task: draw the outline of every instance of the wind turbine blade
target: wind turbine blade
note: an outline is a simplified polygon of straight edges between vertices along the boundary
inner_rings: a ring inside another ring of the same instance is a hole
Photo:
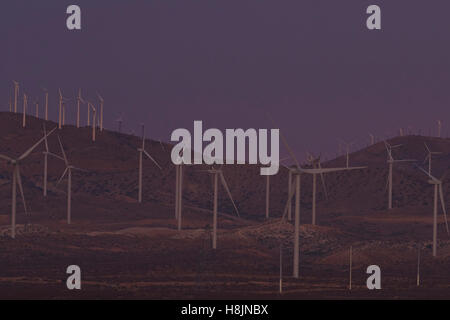
[[[279,132],[283,143],[285,146],[292,160],[296,162],[297,168],[300,168],[300,165],[292,150],[288,144],[287,141],[282,132],[282,130],[280,130]],[[270,115],[267,112],[267,116],[276,128],[277,126]]]
[[[23,154],[18,158],[18,160],[22,160],[28,156],[39,144],[43,142],[46,138],[47,137],[56,130],[56,126],[54,129],[50,131],[47,135],[42,138],[34,145],[30,148]]]
[[[27,213],[27,209],[24,195],[23,191],[22,180],[21,182],[20,168],[18,164],[16,167],[16,173],[17,181],[19,188],[19,189],[23,203],[24,208],[25,212],[26,215]]]
[[[321,173],[320,174],[323,187],[326,200],[328,200],[328,197],[327,190],[325,182],[324,174],[323,172]],[[318,163],[319,169],[322,169],[320,162]]]
[[[392,156],[392,150],[391,152],[392,147],[385,141],[384,140],[386,150],[388,154],[389,160],[393,161],[394,160]]]
[[[58,134],[58,139],[59,143],[63,156],[66,166],[70,165],[68,163],[68,162],[63,146],[60,138]]]
[[[13,161],[13,159],[7,156],[3,155],[0,154],[0,159],[3,159],[7,161]]]
[[[47,154],[60,160],[64,161],[64,158],[61,157],[53,153],[49,152],[47,152]]]
[[[299,170],[304,173],[311,174],[318,174],[334,172],[343,171],[357,170],[362,169],[366,169],[367,167],[345,167],[341,168],[323,168],[319,169],[319,168],[308,169],[300,168]]]
[[[327,188],[326,187],[324,175],[322,172],[321,174],[320,174],[323,187],[326,200],[328,200]]]
[[[292,198],[294,197],[296,190],[296,184],[294,180],[291,186],[291,192],[288,196],[288,199],[286,203],[284,211],[282,216],[282,220],[284,220],[286,215],[288,211],[289,206],[290,202],[292,206]]]
[[[449,230],[447,218],[446,208],[445,204],[443,191],[442,187],[442,183],[440,184],[439,185],[439,191],[441,203],[444,215],[444,217],[446,228],[447,234],[450,235]]]
[[[56,185],[57,187],[59,184],[62,180],[66,174],[68,170],[67,166],[66,169],[64,171],[62,175],[58,181]]]
[[[147,151],[143,149],[144,154],[151,160],[153,161],[160,170],[162,170],[161,166],[160,166],[154,158],[150,156],[150,155]]]
[[[49,151],[47,138],[46,127],[44,122],[43,126],[44,134],[45,141],[44,139],[45,144],[45,148],[47,152]]]
[[[97,92],[96,93],[100,101],[103,102],[104,100],[101,95]]]
[[[142,128],[142,148],[144,151],[145,147],[145,128],[144,124],[141,124]]]
[[[417,165],[416,164],[417,169],[418,169],[428,176],[431,179],[436,182],[439,182],[439,180],[430,174],[425,170]]]
[[[415,159],[404,159],[400,160],[394,160],[394,162],[417,162],[417,160]]]
[[[430,152],[431,154],[431,151],[425,141],[424,144],[429,154]]]
[[[226,181],[223,175],[223,173],[221,170],[219,174],[221,179],[222,184],[226,190],[227,193],[233,205],[238,217],[240,217],[239,211],[238,210],[232,197],[231,193],[229,189]]]
[[[307,151],[305,151],[306,155],[306,158],[308,162],[312,163],[312,162],[314,159],[313,155]]]

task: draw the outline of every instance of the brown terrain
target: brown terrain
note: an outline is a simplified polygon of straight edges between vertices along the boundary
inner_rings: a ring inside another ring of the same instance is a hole
[[[60,134],[70,163],[87,171],[73,171],[72,225],[66,225],[66,180],[56,184],[64,169],[63,163],[56,159],[49,160],[49,193],[46,199],[42,196],[43,155],[44,145],[39,146],[21,165],[22,178],[29,216],[25,215],[19,194],[17,214],[18,225],[16,239],[10,239],[11,199],[11,166],[0,160],[0,298],[74,299],[83,298],[94,299],[111,298],[134,299],[360,299],[431,298],[448,299],[450,295],[450,238],[446,232],[442,211],[439,206],[438,245],[436,259],[431,256],[432,232],[433,190],[426,176],[410,163],[395,163],[393,174],[393,210],[387,211],[386,179],[388,170],[384,143],[380,142],[351,154],[349,164],[369,166],[364,170],[326,174],[325,179],[328,192],[328,201],[324,196],[322,185],[318,183],[317,226],[311,226],[311,177],[303,175],[302,184],[300,250],[300,279],[292,279],[293,222],[279,222],[287,200],[287,170],[282,168],[277,176],[271,177],[271,219],[265,220],[265,177],[259,175],[259,166],[224,166],[223,171],[241,215],[237,218],[224,190],[220,188],[218,250],[211,249],[212,203],[213,196],[211,179],[202,166],[185,167],[183,203],[183,231],[177,231],[174,210],[175,169],[170,160],[170,145],[148,140],[145,149],[162,165],[162,172],[148,159],[144,160],[144,202],[137,204],[138,152],[140,138],[106,130],[98,135],[96,143],[91,142],[91,129],[67,126],[49,137],[50,152],[61,154],[55,134]],[[43,136],[42,120],[29,117],[26,129],[21,128],[21,116],[3,112],[0,116],[0,154],[17,157]],[[433,173],[440,178],[450,168],[450,139],[418,136],[394,137],[390,143],[403,145],[392,152],[395,159],[418,159],[421,166],[426,154],[424,141],[435,151],[443,152],[433,158]],[[82,290],[69,291],[66,287],[66,267],[75,264],[82,269]],[[366,268],[373,264],[381,266],[382,290],[367,290],[366,285]],[[283,248],[283,294],[278,294],[280,242]],[[353,247],[353,290],[348,290],[349,247]],[[421,286],[416,287],[417,253],[419,245],[421,249]],[[345,166],[345,156],[325,162],[322,167]],[[444,195],[449,203],[450,183],[444,183]],[[57,124],[46,122],[47,130],[53,129]]]

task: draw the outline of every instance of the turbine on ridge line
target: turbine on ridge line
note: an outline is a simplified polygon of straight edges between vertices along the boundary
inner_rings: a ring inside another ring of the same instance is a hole
[[[83,170],[76,167],[69,163],[60,138],[58,134],[58,140],[61,150],[61,152],[63,156],[62,160],[64,161],[66,167],[63,173],[58,181],[56,185],[60,185],[59,184],[67,174],[68,178],[67,187],[67,224],[71,224],[71,204],[72,198],[71,194],[72,186],[72,170],[74,170],[83,171]]]
[[[44,93],[45,101],[45,120],[48,121],[48,90],[46,88],[42,88],[42,90],[43,90],[45,94]]]
[[[43,196],[46,197],[47,195],[47,191],[48,173],[48,156],[50,155],[58,159],[63,160],[62,158],[53,153],[49,152],[48,142],[46,129],[45,122],[43,125],[44,137],[44,139],[45,151],[43,152],[44,156],[44,168],[43,187]]]
[[[435,152],[431,151],[427,144],[424,142],[425,147],[427,151],[428,152],[426,157],[424,161],[424,164],[428,159],[428,174],[432,175],[431,169],[432,155],[438,155],[443,153],[441,152]]]
[[[412,159],[408,159],[398,160],[394,159],[392,155],[392,149],[394,149],[401,146],[402,145],[393,145],[395,146],[390,145],[387,141],[384,141],[387,152],[387,162],[389,166],[389,170],[387,183],[388,193],[388,210],[392,210],[392,185],[393,167],[394,163],[399,162],[414,162],[417,160]]]
[[[65,124],[65,103],[70,100],[63,97],[61,90],[62,89],[58,89],[59,95],[59,109],[58,124],[58,128],[61,129]]]
[[[19,84],[18,82],[13,80],[14,88],[14,113],[17,113],[18,93],[19,95]]]
[[[229,198],[232,203],[236,213],[239,218],[240,216],[239,211],[234,201],[227,183],[223,174],[222,166],[218,169],[213,168],[208,170],[202,170],[203,172],[207,172],[213,175],[214,182],[213,187],[214,192],[213,207],[213,232],[212,245],[213,249],[217,249],[217,226],[218,204],[218,184],[219,176],[222,185],[226,191]]]
[[[26,93],[24,93],[23,96],[23,112],[22,127],[25,128],[26,126],[26,116],[28,100],[28,97]]]
[[[77,101],[77,128],[81,127],[80,126],[80,105],[81,103],[85,104],[86,103],[84,99],[82,98],[81,91],[81,87],[78,92]]]
[[[97,92],[97,95],[100,101],[100,111],[99,124],[100,130],[102,133],[103,129],[103,114],[104,104],[104,100],[102,96]]]

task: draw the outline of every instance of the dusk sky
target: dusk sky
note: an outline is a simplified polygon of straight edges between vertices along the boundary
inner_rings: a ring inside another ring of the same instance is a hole
[[[205,128],[273,128],[264,114],[270,112],[299,156],[304,156],[305,150],[332,155],[337,151],[337,138],[368,144],[370,131],[379,137],[409,126],[426,133],[436,127],[436,119],[442,119],[446,136],[450,127],[450,2],[417,0],[375,1],[350,0],[342,1],[209,0],[117,1],[3,0],[0,5],[0,108],[6,111],[13,80],[17,80],[32,98],[44,98],[39,88],[46,87],[50,92],[51,118],[56,121],[57,88],[61,87],[65,96],[72,99],[69,108],[71,123],[75,120],[74,96],[80,86],[86,98],[97,104],[94,92],[99,91],[105,99],[105,126],[113,130],[121,113],[124,120],[124,131],[137,130],[140,123],[145,121],[148,137],[169,141],[171,132],[177,128],[186,128],[192,131],[194,120],[203,120]],[[71,4],[80,5],[82,12],[82,31],[69,31],[66,27],[66,7]],[[371,31],[366,28],[366,9],[371,3],[381,6],[382,29]],[[84,125],[87,109],[83,107],[82,120]]]

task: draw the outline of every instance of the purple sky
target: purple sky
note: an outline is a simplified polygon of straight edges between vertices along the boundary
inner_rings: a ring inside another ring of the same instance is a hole
[[[342,1],[208,0],[118,1],[4,0],[0,5],[0,105],[4,111],[13,85],[9,80],[18,79],[30,95],[38,96],[40,87],[47,87],[51,94],[52,119],[56,119],[56,96],[59,85],[67,97],[73,98],[78,87],[83,87],[84,95],[95,102],[95,91],[99,91],[106,100],[105,124],[109,128],[116,128],[115,120],[123,113],[125,131],[136,130],[140,122],[146,122],[148,136],[168,141],[173,130],[182,127],[192,129],[194,120],[204,120],[204,127],[233,128],[272,128],[265,115],[269,111],[277,121],[298,155],[303,156],[306,149],[331,155],[337,151],[337,139],[358,140],[362,144],[369,142],[368,131],[381,136],[409,126],[427,133],[435,126],[436,119],[443,119],[445,135],[450,127],[450,2],[417,0],[375,1],[350,0]],[[382,10],[382,31],[370,31],[365,28],[366,9],[369,4],[378,4]],[[67,31],[65,8],[70,4],[79,4],[82,10],[82,31]],[[70,113],[73,122],[75,114],[73,104]]]

